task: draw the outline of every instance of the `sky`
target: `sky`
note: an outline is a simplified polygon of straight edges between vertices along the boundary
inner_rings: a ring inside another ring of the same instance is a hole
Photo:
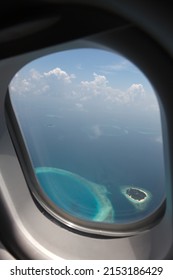
[[[63,51],[46,56],[33,61],[22,68],[14,77],[10,85],[11,96],[51,96],[66,101],[67,106],[73,106],[74,110],[86,112],[95,105],[95,110],[123,110],[124,114],[130,111],[142,112],[150,115],[154,118],[159,118],[159,109],[157,100],[153,88],[145,76],[137,67],[124,57],[116,53],[98,49],[89,49],[76,49]]]

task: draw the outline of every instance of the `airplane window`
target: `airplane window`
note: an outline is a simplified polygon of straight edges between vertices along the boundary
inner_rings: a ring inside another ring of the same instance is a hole
[[[61,213],[65,213],[68,217],[100,224],[128,224],[140,221],[148,217],[158,209],[165,199],[164,186],[164,169],[162,136],[159,105],[152,86],[142,72],[128,60],[116,53],[99,49],[83,48],[63,51],[40,58],[28,64],[17,73],[11,82],[9,88],[11,103],[25,143],[34,172],[36,181],[36,198],[39,191],[44,193],[44,201],[38,199],[43,207],[51,210],[56,218],[61,220]]]

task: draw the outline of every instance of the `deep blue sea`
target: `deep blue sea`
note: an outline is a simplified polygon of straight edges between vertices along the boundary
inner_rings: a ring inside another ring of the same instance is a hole
[[[93,108],[89,111],[73,110],[70,105],[65,107],[52,97],[52,101],[45,98],[41,103],[39,99],[34,102],[25,96],[20,101],[16,98],[14,104],[17,114],[35,171],[42,170],[42,172],[36,172],[37,178],[48,197],[56,204],[65,211],[80,218],[92,220],[95,217],[101,217],[103,213],[99,216],[100,207],[113,207],[113,210],[108,211],[106,222],[127,223],[140,220],[154,212],[160,205],[164,197],[164,169],[161,132],[160,124],[157,118],[151,116],[139,115],[130,111],[114,110],[107,112]],[[122,190],[124,186],[133,186],[142,189],[151,194],[151,199],[146,203],[145,207],[138,207],[123,195]],[[51,102],[51,106],[46,105]],[[61,171],[65,172],[62,176]],[[100,189],[100,195],[97,193]]]

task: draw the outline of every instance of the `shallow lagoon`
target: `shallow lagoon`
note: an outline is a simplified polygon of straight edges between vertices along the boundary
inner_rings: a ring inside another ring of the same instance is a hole
[[[56,168],[46,167],[39,167],[35,169],[38,180],[44,191],[54,204],[62,209],[69,214],[82,219],[94,221],[99,222],[106,222],[110,223],[114,221],[114,210],[110,200],[107,195],[108,193],[106,187],[89,181],[78,175],[68,171]]]

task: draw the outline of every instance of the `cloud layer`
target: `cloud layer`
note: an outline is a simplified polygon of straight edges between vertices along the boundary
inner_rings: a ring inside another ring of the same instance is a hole
[[[17,96],[21,95],[26,96],[40,95],[55,96],[62,99],[68,100],[72,100],[75,105],[77,109],[81,111],[86,109],[87,104],[93,102],[97,102],[98,107],[101,103],[108,107],[113,105],[120,106],[120,105],[127,106],[134,106],[142,108],[145,112],[146,110],[159,111],[159,108],[156,99],[154,95],[152,96],[146,93],[143,84],[135,82],[129,86],[126,90],[122,90],[111,86],[109,81],[105,75],[101,75],[94,72],[91,80],[83,80],[77,83],[75,74],[66,72],[66,71],[58,67],[55,68],[50,70],[51,71],[41,73],[34,69],[31,69],[25,76],[21,71],[15,76],[10,85],[10,90],[11,94]]]

